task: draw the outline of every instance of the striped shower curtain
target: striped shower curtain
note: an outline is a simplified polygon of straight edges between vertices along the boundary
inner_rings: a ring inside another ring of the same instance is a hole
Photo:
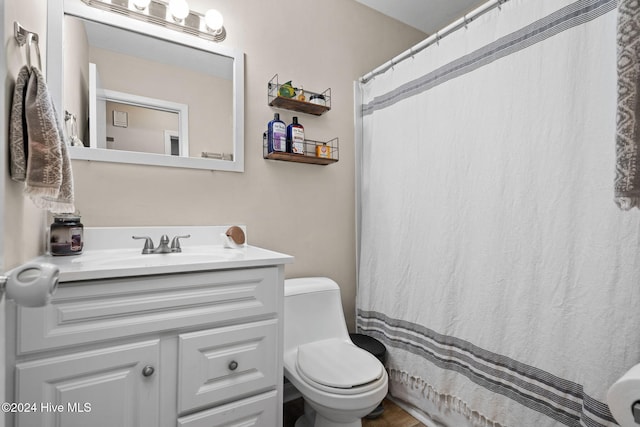
[[[382,341],[387,347],[391,394],[422,410],[439,426],[617,426],[605,401],[608,387],[640,359],[640,220],[638,211],[622,212],[613,202],[616,119],[616,0],[510,0],[356,89],[361,103],[358,149],[358,203],[359,207],[357,329]]]

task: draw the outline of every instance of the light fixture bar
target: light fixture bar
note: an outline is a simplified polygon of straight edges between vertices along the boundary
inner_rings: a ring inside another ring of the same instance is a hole
[[[174,30],[190,34],[208,40],[215,42],[220,42],[226,39],[226,31],[224,26],[214,32],[208,30],[205,21],[204,15],[190,10],[188,15],[180,21],[176,21],[169,10],[168,3],[161,0],[151,0],[148,6],[142,10],[136,7],[132,0],[81,0],[86,4],[93,7],[131,17],[143,21],[166,27]]]

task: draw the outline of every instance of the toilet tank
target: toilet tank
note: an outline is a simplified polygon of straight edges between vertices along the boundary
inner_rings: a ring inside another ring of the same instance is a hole
[[[308,277],[308,278],[286,279],[284,285],[284,346],[285,352],[289,349],[311,342],[334,338],[349,340],[348,332],[344,316],[339,286],[333,280],[323,277]]]

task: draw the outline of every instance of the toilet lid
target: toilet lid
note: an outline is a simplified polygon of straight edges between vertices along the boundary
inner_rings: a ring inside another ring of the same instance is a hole
[[[297,361],[298,368],[308,379],[325,386],[336,388],[351,388],[366,384],[381,378],[383,374],[383,367],[376,357],[348,342],[342,340],[332,339],[305,344],[298,348]]]

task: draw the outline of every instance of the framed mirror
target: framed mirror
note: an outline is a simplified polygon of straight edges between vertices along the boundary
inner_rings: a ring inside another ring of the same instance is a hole
[[[48,2],[47,73],[48,85],[63,124],[67,117],[66,130],[78,133],[78,145],[70,147],[70,157],[74,159],[244,172],[244,56],[242,52],[220,46],[211,41],[117,14],[93,8],[78,0],[55,0]],[[73,118],[77,124],[74,128],[68,121]]]

